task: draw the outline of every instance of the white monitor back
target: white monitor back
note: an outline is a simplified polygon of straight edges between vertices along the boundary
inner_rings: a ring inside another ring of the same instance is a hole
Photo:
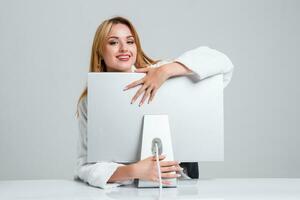
[[[121,162],[135,162],[139,160],[140,154],[142,137],[143,117],[146,114],[168,114],[174,155],[174,159],[183,162],[208,161],[224,161],[224,155],[223,95],[223,75],[214,76],[198,82],[194,82],[192,78],[188,76],[172,78],[166,81],[159,89],[153,101],[140,107],[138,106],[141,96],[134,104],[130,104],[131,99],[139,88],[137,87],[123,92],[123,88],[130,83],[143,77],[146,74],[140,73],[88,73],[88,162],[106,161]]]

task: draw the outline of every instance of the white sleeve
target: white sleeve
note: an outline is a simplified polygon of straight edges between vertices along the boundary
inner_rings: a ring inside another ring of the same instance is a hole
[[[223,74],[224,89],[227,86],[231,79],[233,73],[233,69],[234,67],[232,63],[228,57],[224,54],[214,49],[205,46],[201,46],[197,48],[186,52],[173,61],[178,62],[182,64],[186,67],[188,68],[196,74],[199,81],[211,76],[213,76],[219,74]]]
[[[81,101],[78,106],[78,115],[79,135],[77,147],[77,164],[76,168],[75,177],[80,179],[85,182],[93,186],[103,188],[103,189],[108,188],[115,187],[124,184],[129,184],[133,181],[126,181],[114,183],[106,183],[113,174],[118,167],[123,165],[117,163],[111,162],[107,162],[87,163],[87,99],[85,96]]]

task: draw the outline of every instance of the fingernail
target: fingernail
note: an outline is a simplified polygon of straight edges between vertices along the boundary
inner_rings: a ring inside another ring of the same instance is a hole
[[[180,177],[181,175],[182,174],[177,174],[177,177]]]
[[[184,170],[181,166],[180,169],[180,171],[183,171]]]

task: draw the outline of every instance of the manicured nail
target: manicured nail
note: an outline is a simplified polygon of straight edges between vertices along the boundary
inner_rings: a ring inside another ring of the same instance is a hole
[[[181,177],[181,174],[177,174],[177,177]]]

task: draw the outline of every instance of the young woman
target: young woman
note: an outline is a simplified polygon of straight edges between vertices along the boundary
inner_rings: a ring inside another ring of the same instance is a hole
[[[138,105],[142,106],[145,102],[149,103],[153,100],[157,91],[164,82],[171,77],[192,74],[198,81],[217,74],[224,74],[224,88],[230,82],[233,69],[233,65],[227,56],[222,53],[207,47],[199,47],[183,54],[178,58],[171,61],[155,61],[150,58],[143,52],[138,35],[134,27],[129,20],[121,17],[114,17],[103,22],[98,28],[95,35],[92,48],[90,66],[90,72],[135,72],[146,73],[143,78],[127,85],[124,89],[125,90],[141,85],[141,87],[133,97],[130,103],[134,103],[141,95],[142,98]],[[87,163],[87,122],[88,118],[87,111],[87,87],[80,97],[78,103],[79,138],[78,143],[78,155],[77,162],[76,177],[94,186],[102,188],[117,186],[123,184],[130,183],[135,179],[140,179],[154,181],[158,181],[158,177],[155,160],[152,156],[133,164],[125,165],[112,162],[107,162]],[[165,155],[160,156],[160,165],[162,174],[162,178],[178,178],[182,169],[177,161],[164,161]],[[164,180],[163,183],[168,185],[168,181]]]

